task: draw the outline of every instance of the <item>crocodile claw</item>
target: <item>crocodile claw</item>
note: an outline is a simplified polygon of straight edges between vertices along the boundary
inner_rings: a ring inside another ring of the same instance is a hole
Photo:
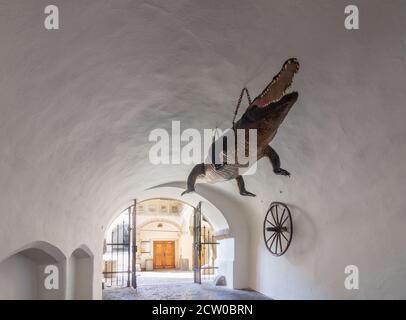
[[[290,177],[290,173],[287,170],[279,168],[280,169],[275,170],[274,173],[278,175],[286,176]]]
[[[245,196],[257,197],[256,196],[256,195],[250,192],[246,191],[244,192],[240,192],[240,195]]]
[[[190,190],[189,189],[185,190],[185,191],[181,193],[181,197],[182,196],[186,194],[195,192],[195,190],[193,189]]]

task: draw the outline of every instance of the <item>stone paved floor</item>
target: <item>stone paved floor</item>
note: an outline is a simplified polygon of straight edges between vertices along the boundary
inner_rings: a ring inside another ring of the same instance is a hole
[[[176,283],[193,283],[193,271],[168,270],[163,271],[147,271],[137,272],[137,282],[138,286],[148,285],[152,285],[154,284],[158,285]]]
[[[176,284],[150,285],[141,286],[136,290],[129,288],[107,289],[103,290],[103,299],[106,300],[268,300],[269,298],[255,291],[237,290],[232,290],[224,287],[214,286],[210,284],[178,283]]]

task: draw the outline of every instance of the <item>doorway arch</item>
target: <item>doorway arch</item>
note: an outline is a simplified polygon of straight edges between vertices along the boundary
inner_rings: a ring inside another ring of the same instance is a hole
[[[214,230],[216,236],[221,236],[226,237],[230,231],[230,227],[223,213],[214,205],[208,200],[202,196],[196,193],[181,196],[183,189],[178,187],[166,186],[161,187],[156,187],[148,189],[139,194],[136,198],[138,203],[151,199],[158,198],[164,198],[177,200],[186,204],[194,208],[196,208],[200,201],[202,204],[202,210],[212,226]]]
[[[236,269],[235,262],[235,239],[231,235],[230,230],[230,226],[224,214],[210,201],[197,193],[181,197],[182,188],[175,186],[160,186],[146,190],[136,195],[137,204],[153,199],[157,199],[176,200],[185,204],[195,209],[201,202],[201,210],[205,217],[212,227],[213,233],[219,243],[217,253],[218,257],[217,262],[218,271],[217,274],[223,276],[225,279],[226,286],[235,289],[235,274],[234,270]],[[118,218],[118,214],[111,219],[106,231],[111,229],[111,225]],[[133,205],[131,205],[126,209],[121,212],[129,212],[129,209],[133,207]]]

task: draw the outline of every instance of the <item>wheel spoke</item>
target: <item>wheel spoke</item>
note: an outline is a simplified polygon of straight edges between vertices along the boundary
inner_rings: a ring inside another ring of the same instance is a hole
[[[276,222],[279,227],[279,225],[278,210],[278,206],[276,206]]]
[[[274,214],[272,209],[274,208],[272,207],[271,206],[270,210],[273,221],[276,222],[277,225],[277,221],[275,219]]]
[[[282,227],[286,221],[289,217],[289,216],[288,214],[280,226]]]
[[[288,238],[283,234],[283,231],[281,234],[286,240],[287,241],[289,242]]]
[[[286,208],[284,208],[284,209],[281,216],[280,221],[283,221],[284,213],[285,215]],[[282,224],[279,224],[279,227],[282,227]]]
[[[270,247],[269,247],[272,252],[272,246],[276,238],[277,240],[277,237],[276,237],[274,237],[270,245]],[[274,233],[275,235],[277,234],[275,233]]]
[[[276,235],[275,240],[276,238],[275,245],[275,251],[274,249],[276,255],[278,251],[278,238]]]
[[[278,233],[278,236],[280,248],[281,254],[282,252],[282,243],[280,233]]]
[[[277,233],[273,233],[266,241],[267,244],[276,234]]]
[[[266,221],[272,225],[274,227],[275,227],[277,226],[270,221],[271,220],[266,219]]]

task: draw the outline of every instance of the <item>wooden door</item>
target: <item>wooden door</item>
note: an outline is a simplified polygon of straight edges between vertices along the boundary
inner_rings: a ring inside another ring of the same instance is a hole
[[[165,251],[164,256],[165,264],[165,268],[175,268],[175,245],[174,241],[167,241],[165,245]]]
[[[154,269],[164,269],[175,268],[175,245],[174,241],[154,241],[154,250],[153,257],[154,265]]]
[[[154,249],[153,259],[154,269],[160,269],[164,268],[164,243],[161,241],[154,241],[154,246],[153,251]]]

